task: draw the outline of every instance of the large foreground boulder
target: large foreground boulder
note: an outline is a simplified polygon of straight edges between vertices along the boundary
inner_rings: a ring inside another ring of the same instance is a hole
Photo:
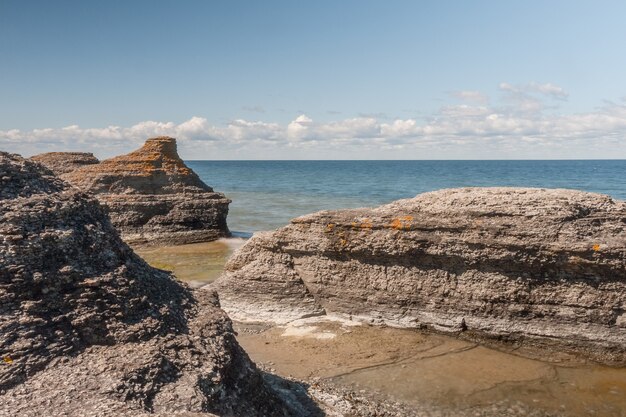
[[[282,416],[290,413],[236,341],[230,320],[219,307],[216,297],[210,292],[193,292],[166,272],[149,267],[120,239],[97,200],[54,176],[44,167],[15,155],[0,152],[0,416],[135,416],[150,413],[167,416],[185,412],[189,415],[206,415],[211,412],[223,415],[250,416]]]
[[[142,148],[134,152],[95,163],[88,162],[77,153],[49,153],[35,156],[31,158],[42,163],[57,173],[65,180],[85,191],[92,192],[108,210],[112,222],[126,242],[140,244],[177,244],[209,241],[229,235],[226,219],[230,200],[207,185],[182,161],[177,152],[176,139],[168,137],[155,137],[147,140]]]
[[[506,188],[466,188],[427,193],[376,208],[321,212],[292,220],[291,224],[276,231],[257,234],[228,261],[225,274],[212,286],[219,291],[223,306],[234,319],[285,322],[300,317],[334,313],[378,324],[406,327],[427,327],[476,339],[496,339],[573,351],[607,363],[626,363],[626,203],[601,195],[565,190]]]

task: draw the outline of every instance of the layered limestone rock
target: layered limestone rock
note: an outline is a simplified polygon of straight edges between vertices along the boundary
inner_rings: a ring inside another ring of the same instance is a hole
[[[97,164],[85,165],[62,175],[64,179],[83,190],[91,192],[107,207],[111,220],[126,242],[141,244],[177,244],[209,241],[229,235],[226,219],[230,201],[223,194],[214,192],[212,188],[207,185],[182,161],[177,152],[176,139],[168,137],[149,138],[141,149],[128,154],[105,160]],[[49,159],[41,156],[37,159],[47,165]],[[51,169],[56,170],[52,164]]]
[[[237,342],[229,319],[219,307],[216,297],[210,292],[193,292],[164,271],[151,268],[121,240],[96,199],[54,176],[44,167],[15,155],[0,152],[0,416],[32,416],[51,415],[91,416],[184,415],[195,415],[284,416],[292,413],[269,386]]]
[[[427,193],[376,208],[320,212],[295,219],[287,226],[272,232],[255,234],[227,263],[225,274],[212,286],[220,292],[221,304],[234,319],[259,320],[282,323],[301,317],[325,314],[338,314],[373,323],[404,327],[429,328],[481,340],[502,340],[577,352],[607,363],[626,363],[626,203],[601,195],[565,190],[506,188],[466,188]]]
[[[91,153],[75,152],[50,152],[33,156],[29,159],[44,165],[51,170],[58,176],[62,176],[79,168],[86,165],[91,165],[98,164],[99,160]]]

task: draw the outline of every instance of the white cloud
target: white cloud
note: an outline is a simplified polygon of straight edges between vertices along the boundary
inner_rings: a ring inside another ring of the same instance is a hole
[[[489,101],[489,97],[486,95],[478,91],[468,90],[463,90],[459,91],[455,91],[451,93],[451,96],[463,101],[481,104],[487,104]]]
[[[309,128],[313,122],[310,118],[303,114],[288,124],[287,129],[287,134],[289,138],[296,140],[306,138],[309,132]]]
[[[528,88],[533,91],[546,95],[550,96],[557,99],[567,99],[570,94],[560,87],[550,83],[541,84],[533,82],[528,85]]]
[[[521,86],[503,83],[499,86],[503,93],[502,105],[487,105],[478,92],[459,95],[469,97],[466,103],[444,106],[426,120],[410,119],[381,120],[375,117],[357,117],[328,122],[318,122],[303,113],[287,124],[237,119],[223,126],[214,125],[204,117],[194,117],[181,123],[149,121],[141,122],[129,127],[111,126],[100,128],[84,128],[74,125],[58,129],[47,128],[24,131],[13,129],[0,132],[0,149],[29,155],[47,151],[74,150],[92,151],[102,158],[132,150],[149,137],[166,135],[179,138],[182,155],[194,159],[219,158],[334,157],[465,158],[479,158],[488,155],[505,158],[528,157],[626,157],[626,105],[607,102],[602,107],[590,112],[574,114],[558,114],[553,111],[547,112],[545,100],[560,99],[568,95],[563,89],[552,84],[531,83]]]
[[[527,84],[519,85],[513,85],[505,82],[499,83],[499,90],[515,94],[527,94],[536,93],[556,99],[564,100],[569,97],[569,93],[560,87],[551,83],[543,83],[531,82]]]
[[[438,113],[442,116],[451,117],[478,117],[488,115],[490,111],[489,107],[472,105],[463,104],[461,105],[443,106]]]
[[[558,108],[553,102],[548,105],[544,100],[548,98],[559,101],[566,101],[569,95],[563,88],[551,83],[543,83],[532,82],[520,85],[514,85],[504,82],[499,84],[499,90],[504,93],[504,101],[507,105],[503,111],[522,113],[540,113],[548,108]]]

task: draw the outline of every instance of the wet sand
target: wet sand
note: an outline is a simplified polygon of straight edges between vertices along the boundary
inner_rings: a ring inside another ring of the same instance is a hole
[[[413,406],[418,410],[428,409],[464,413],[475,411],[480,414],[498,404],[497,410],[533,410],[541,415],[626,417],[626,370],[601,366],[566,356],[550,361],[533,359],[509,352],[488,348],[451,337],[417,331],[374,327],[346,322],[319,321],[317,317],[290,323],[286,326],[268,327],[237,323],[238,340],[254,361],[259,362],[283,376],[290,376],[306,380],[319,380],[349,388],[357,392],[371,392],[382,397]]]

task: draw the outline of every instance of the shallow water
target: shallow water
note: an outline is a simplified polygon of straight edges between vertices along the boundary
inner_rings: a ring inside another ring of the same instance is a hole
[[[449,412],[474,410],[484,412],[497,403],[500,410],[515,409],[521,405],[526,409],[538,411],[540,415],[625,417],[626,413],[626,370],[591,364],[569,356],[553,357],[548,361],[525,357],[511,351],[507,352],[481,346],[451,337],[417,331],[330,322],[314,318],[297,321],[286,326],[260,329],[237,323],[238,340],[253,360],[271,367],[280,375],[306,379],[319,378],[360,391],[373,392],[416,407]]]
[[[199,287],[214,281],[222,272],[227,258],[239,247],[244,243],[245,239],[235,238],[221,239],[216,241],[184,245],[153,247],[137,247],[132,249],[153,267],[173,272],[177,278],[188,283],[193,287]]]

